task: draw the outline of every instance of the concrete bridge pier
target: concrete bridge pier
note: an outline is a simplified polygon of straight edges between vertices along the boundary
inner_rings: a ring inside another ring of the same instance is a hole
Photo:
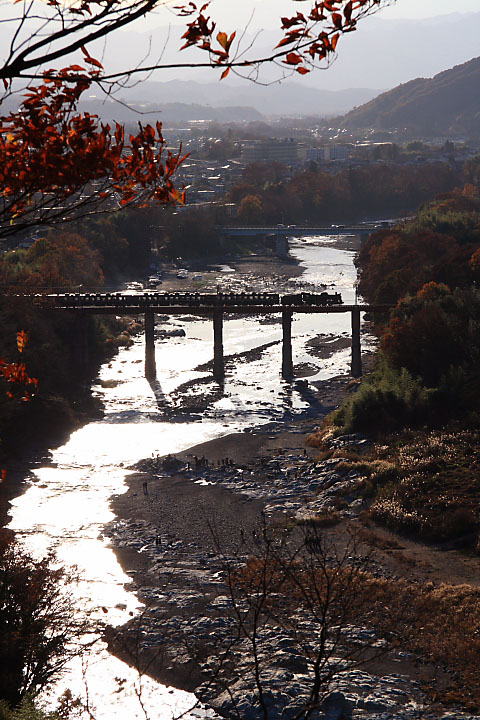
[[[362,376],[361,342],[360,335],[360,308],[354,308],[351,313],[352,325],[352,344],[351,367],[351,373],[354,378],[358,378]]]
[[[77,314],[76,323],[75,334],[77,341],[77,346],[76,351],[78,364],[86,374],[89,364],[89,352],[88,333],[89,321],[87,313],[81,312]]]
[[[145,312],[145,375],[148,380],[156,377],[155,349],[154,334],[154,311],[148,308]]]
[[[282,335],[283,339],[282,344],[282,377],[288,381],[293,379],[292,339],[291,337],[292,317],[293,313],[290,311],[282,311]]]
[[[223,339],[223,312],[220,310],[215,310],[213,314],[214,346],[214,366],[213,371],[215,380],[221,384],[223,382],[225,373],[224,368]]]
[[[275,252],[278,258],[287,258],[289,253],[289,243],[287,234],[284,232],[277,232],[275,235]]]

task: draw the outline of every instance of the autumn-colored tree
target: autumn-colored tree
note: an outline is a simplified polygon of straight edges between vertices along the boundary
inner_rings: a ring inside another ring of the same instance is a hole
[[[241,180],[229,192],[229,201],[239,204],[246,195],[256,195],[261,199],[263,208],[263,220],[268,224],[278,222],[279,218],[288,223],[297,223],[309,222],[323,224],[335,222],[340,218],[344,221],[356,222],[368,215],[406,214],[414,212],[421,203],[442,192],[450,191],[460,179],[448,164],[437,164],[425,168],[409,165],[369,165],[365,167],[348,167],[334,174],[327,170],[307,168],[288,178],[286,170],[277,163],[256,163],[246,167]]]
[[[468,286],[473,280],[471,257],[476,248],[474,243],[463,244],[456,239],[455,235],[422,229],[414,230],[407,227],[393,230],[382,230],[375,233],[363,244],[356,261],[360,274],[359,290],[362,296],[373,302],[395,302],[408,293],[415,293],[427,282],[447,283],[451,288]]]
[[[181,156],[168,153],[166,160],[162,158],[164,147],[161,124],[140,126],[138,134],[126,140],[123,128],[117,124],[114,131],[107,125],[101,124],[95,116],[75,111],[80,95],[89,87],[91,79],[71,80],[72,68],[45,79],[40,86],[30,88],[18,111],[0,119],[0,238],[36,225],[61,223],[86,214],[155,200],[162,204],[182,202],[184,196],[173,187],[172,176],[182,160]]]
[[[478,375],[478,361],[480,346],[478,338],[478,331],[480,316],[480,307],[478,290],[459,290],[452,292],[446,285],[433,282],[429,282],[414,295],[400,301],[381,340],[381,347],[390,365],[398,370],[405,367],[414,377],[419,377],[427,386],[436,386],[453,367],[462,367],[465,376]]]
[[[38,379],[29,376],[27,372],[25,363],[21,361],[7,361],[2,357],[0,360],[0,383],[3,387],[5,396],[10,400],[17,399],[24,401],[30,400],[38,385]],[[17,333],[17,350],[21,355],[24,351],[28,341],[28,335],[23,329]]]
[[[256,72],[265,63],[276,63],[281,67],[304,75],[318,64],[329,60],[335,52],[341,36],[356,30],[358,21],[389,0],[310,0],[299,10],[293,5],[293,14],[279,18],[280,39],[271,52],[258,54],[257,45],[236,32],[242,28],[219,28],[211,13],[209,0],[200,4],[195,2],[173,4],[164,0],[81,0],[68,4],[55,0],[44,3],[39,0],[26,4],[16,4],[11,8],[7,19],[12,32],[0,70],[0,78],[8,85],[15,78],[31,79],[41,77],[45,68],[81,50],[83,62],[94,68],[97,83],[104,86],[121,78],[165,68],[166,64],[145,62],[136,68],[125,68],[116,73],[105,71],[100,62],[91,56],[87,46],[93,42],[106,38],[114,32],[128,27],[147,14],[163,10],[167,13],[174,13],[185,19],[185,30],[182,37],[182,49],[194,48],[201,52],[196,59],[169,63],[166,67],[219,67],[223,78],[232,70],[245,70],[249,73]],[[77,68],[76,72],[84,78],[84,70]],[[203,55],[206,60],[198,60]]]
[[[52,233],[40,238],[27,250],[20,250],[5,253],[0,262],[0,280],[1,284],[10,288],[41,289],[53,289],[77,287],[99,286],[103,284],[103,274],[100,267],[100,258],[99,253],[91,249],[86,239],[78,234],[65,232]]]
[[[408,318],[399,314],[393,317],[387,330],[382,339],[381,345],[391,365],[397,369],[405,368],[414,376],[420,376],[430,385],[435,384],[454,362],[458,355],[457,343],[461,335],[456,319],[443,311],[439,303],[434,300],[423,304]]]
[[[238,216],[240,220],[249,224],[262,221],[262,203],[261,198],[256,195],[246,195],[241,202],[238,211]]]
[[[186,23],[181,50],[189,48],[200,52],[207,60],[179,61],[168,67],[205,66],[220,68],[222,79],[232,71],[244,71],[254,79],[262,65],[275,63],[283,74],[290,72],[306,74],[319,63],[326,63],[334,55],[340,36],[355,30],[360,19],[380,6],[385,0],[309,0],[308,7],[280,19],[280,39],[271,53],[257,55],[255,46],[244,47],[244,35],[220,29],[209,13],[209,2],[198,5],[194,2],[173,6],[165,0],[81,0],[67,4],[57,0],[33,0],[29,4],[13,3],[8,9],[4,25],[12,30],[0,70],[6,96],[12,91],[14,80],[28,82],[28,91],[19,110],[0,119],[0,238],[38,224],[60,223],[85,214],[151,201],[163,204],[183,202],[184,196],[175,189],[171,178],[182,159],[180,152],[162,159],[164,144],[161,125],[140,127],[137,134],[126,139],[123,128],[118,125],[113,129],[87,113],[77,113],[78,99],[94,84],[110,94],[121,79],[167,67],[159,63],[110,72],[89,52],[88,45],[127,27],[146,14],[163,8],[184,18]],[[64,59],[79,55],[78,62],[65,68],[59,67]]]

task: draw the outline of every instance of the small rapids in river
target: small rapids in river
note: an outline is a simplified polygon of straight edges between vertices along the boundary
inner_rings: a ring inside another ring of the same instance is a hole
[[[189,316],[157,320],[165,328],[183,327],[187,335],[156,342],[157,384],[152,388],[144,377],[144,337],[138,337],[131,348],[121,350],[113,360],[102,367],[93,390],[104,402],[104,417],[75,431],[65,445],[51,452],[51,460],[31,473],[24,493],[12,501],[10,526],[33,554],[40,555],[53,548],[61,564],[78,567],[80,581],[74,588],[79,613],[118,627],[143,610],[141,604],[127,586],[130,579],[121,568],[101,529],[114,518],[108,499],[125,491],[129,466],[146,457],[176,453],[194,445],[224,435],[281,419],[286,413],[302,415],[309,403],[296,385],[281,380],[281,323],[259,322],[259,318],[227,318],[224,327],[224,356],[236,356],[236,361],[228,364],[223,395],[214,399],[200,417],[168,418],[164,409],[170,405],[172,393],[185,383],[210,378],[210,372],[199,369],[213,358],[213,332],[211,320]],[[83,698],[96,720],[132,720],[148,717],[152,720],[166,720],[188,711],[196,703],[194,695],[158,684],[109,654],[101,637],[87,637],[88,652],[67,669],[49,696],[56,697],[66,688]],[[291,241],[291,255],[299,260],[305,272],[292,283],[341,293],[346,304],[354,303],[356,273],[353,263],[354,252],[340,248],[337,237],[314,237]],[[306,342],[318,335],[327,335],[326,344],[338,337],[350,338],[350,314],[295,315],[292,328],[294,365],[308,367],[308,382],[320,381],[349,372],[350,350],[346,347],[321,360],[313,355]],[[211,712],[197,706],[186,718],[210,716]],[[221,282],[228,284],[228,273],[220,270]],[[363,347],[372,341],[363,336]],[[258,347],[261,351],[244,355]]]

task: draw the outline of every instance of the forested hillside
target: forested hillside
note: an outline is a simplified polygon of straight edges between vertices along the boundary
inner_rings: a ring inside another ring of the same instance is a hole
[[[375,318],[375,330],[379,337],[379,348],[373,372],[365,376],[346,403],[330,417],[328,426],[311,438],[313,444],[321,446],[328,434],[367,433],[378,440],[368,458],[374,464],[362,489],[363,496],[370,499],[368,517],[397,531],[429,541],[449,541],[479,549],[480,517],[478,511],[479,468],[476,458],[480,449],[480,316],[480,197],[475,186],[467,185],[424,205],[413,220],[388,230],[380,230],[369,237],[358,254],[359,291],[368,302],[392,304],[392,313]]]
[[[342,120],[343,126],[350,129],[370,128],[381,129],[404,129],[411,135],[417,134],[423,137],[432,137],[440,135],[465,135],[472,138],[480,138],[480,58],[475,58],[468,62],[438,74],[432,78],[419,78],[403,84],[348,113]]]
[[[314,163],[310,167],[295,174],[288,180],[283,180],[283,168],[277,163],[248,165],[244,171],[241,180],[228,192],[227,199],[237,205],[237,221],[243,224],[263,222],[267,224],[275,224],[279,221],[291,223],[311,222],[315,223],[348,222],[380,215],[393,215],[397,216],[413,214],[420,204],[440,193],[451,190],[461,179],[461,172],[450,164],[438,162],[432,162],[419,165],[375,164],[363,167],[348,167],[333,175]]]

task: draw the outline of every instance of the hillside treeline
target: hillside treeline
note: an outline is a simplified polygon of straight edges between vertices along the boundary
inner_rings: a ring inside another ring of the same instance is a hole
[[[472,390],[480,386],[480,294],[477,283],[480,278],[480,198],[476,186],[468,185],[463,189],[440,195],[436,200],[423,206],[414,219],[389,230],[381,230],[373,234],[363,245],[356,259],[359,275],[359,293],[370,303],[390,303],[393,307],[390,317],[376,318],[376,330],[380,337],[380,351],[376,370],[337,415],[336,421],[350,430],[384,431],[398,429],[408,425],[437,424],[478,411],[480,395]]]
[[[347,168],[335,174],[324,171],[314,163],[288,180],[283,179],[282,167],[275,163],[269,165],[255,164],[247,166],[239,183],[231,189],[227,197],[229,201],[238,204],[237,219],[240,223],[254,223],[276,224],[280,222],[292,224],[311,223],[352,222],[375,216],[398,216],[412,214],[420,204],[441,193],[451,191],[461,180],[460,170],[448,163],[433,162],[414,165],[376,164]]]
[[[0,256],[0,318],[2,325],[0,344],[0,358],[7,363],[23,362],[30,377],[38,378],[38,388],[29,402],[7,396],[12,384],[3,376],[0,391],[0,456],[3,467],[10,458],[23,456],[26,451],[70,430],[85,412],[92,413],[95,409],[86,390],[102,359],[114,350],[124,325],[111,319],[90,316],[86,319],[87,327],[81,327],[77,314],[49,309],[40,309],[29,299],[19,297],[22,292],[75,291],[84,290],[118,282],[122,279],[145,273],[150,258],[151,220],[146,212],[130,211],[93,219],[53,230],[37,231],[36,240],[28,249],[14,248]],[[17,345],[18,331],[25,331],[28,341],[20,356]],[[82,355],[80,337],[86,330],[88,337],[89,352],[87,359]]]
[[[394,228],[373,233],[363,246],[356,260],[359,272],[359,290],[368,302],[392,303],[391,314],[375,318],[375,329],[379,337],[379,349],[373,371],[366,375],[343,406],[330,417],[325,427],[309,440],[321,448],[330,435],[351,432],[367,433],[374,441],[367,454],[351,459],[352,469],[361,468],[365,475],[357,490],[365,503],[364,521],[382,523],[393,530],[431,542],[452,543],[480,553],[480,462],[480,305],[480,197],[476,186],[470,185],[442,196],[422,207],[414,219]]]
[[[340,120],[341,126],[351,129],[365,128],[381,130],[395,130],[407,137],[452,137],[465,136],[471,139],[479,139],[479,118],[480,57],[444,71],[431,78],[418,78],[400,85],[353,110]]]

